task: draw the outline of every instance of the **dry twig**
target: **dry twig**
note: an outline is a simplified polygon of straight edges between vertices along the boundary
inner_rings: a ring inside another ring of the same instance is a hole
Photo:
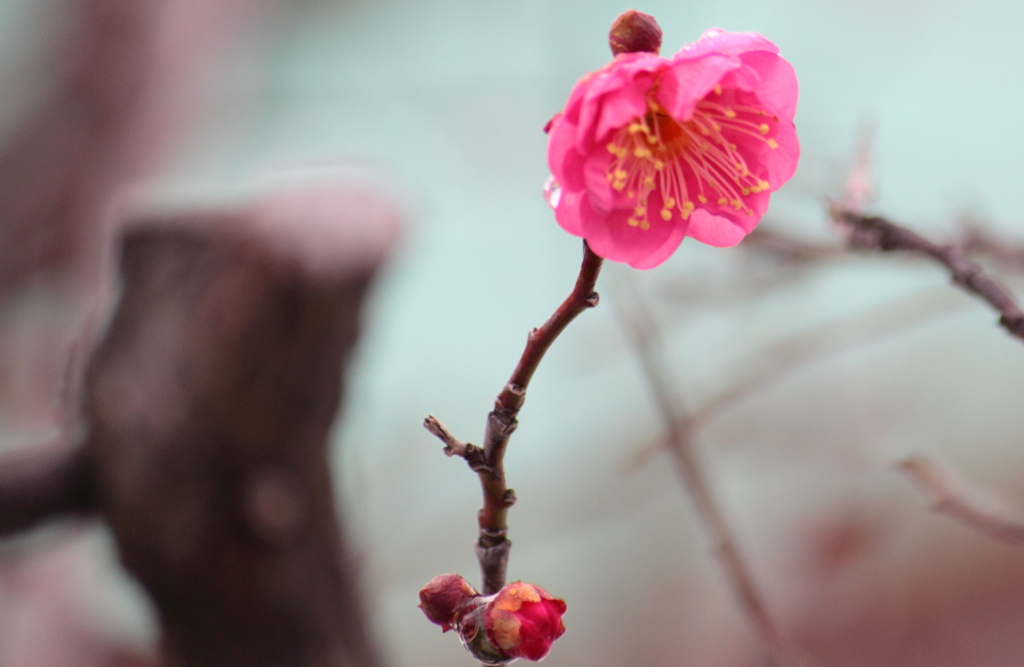
[[[1007,288],[995,277],[978,264],[967,257],[963,249],[954,245],[940,245],[908,229],[877,216],[866,216],[833,205],[830,213],[836,222],[846,229],[850,246],[859,249],[875,249],[883,251],[909,251],[933,259],[948,269],[953,282],[967,292],[982,299],[1000,313],[999,323],[1013,336],[1024,341],[1024,314]]]
[[[619,319],[638,357],[645,377],[665,426],[669,448],[678,474],[715,546],[716,554],[737,599],[756,632],[764,653],[768,665],[795,664],[799,662],[785,642],[769,612],[727,520],[714,494],[709,477],[700,459],[691,423],[684,411],[682,399],[667,372],[658,331],[642,299],[634,288],[629,296],[622,295],[614,300]],[[627,299],[631,305],[628,311],[624,303]]]
[[[998,497],[991,491],[971,485],[948,463],[937,458],[916,455],[898,463],[899,469],[921,488],[932,500],[934,510],[952,517],[976,530],[996,539],[1018,546],[1024,545],[1024,512]]]
[[[961,305],[963,300],[954,300],[947,288],[936,287],[796,333],[757,349],[724,374],[735,381],[692,409],[684,418],[683,428],[701,429],[742,400],[774,384],[801,368],[815,362],[876,341],[930,321]],[[664,437],[641,446],[630,457],[632,466],[640,467],[660,450],[671,445]]]

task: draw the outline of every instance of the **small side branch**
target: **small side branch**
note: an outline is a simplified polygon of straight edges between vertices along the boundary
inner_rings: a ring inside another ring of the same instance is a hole
[[[435,417],[428,417],[423,424],[425,428],[444,442],[446,454],[462,456],[479,475],[483,494],[483,506],[478,515],[479,537],[476,547],[483,582],[482,590],[485,595],[495,593],[504,586],[507,561],[511,543],[507,538],[507,510],[517,500],[514,491],[507,487],[504,473],[503,460],[509,439],[518,425],[517,416],[524,402],[528,385],[545,354],[555,340],[580,313],[599,304],[599,296],[594,290],[603,262],[584,242],[584,256],[577,281],[571,293],[544,324],[529,333],[526,346],[512,375],[496,399],[494,410],[488,415],[482,448],[457,440]]]
[[[990,491],[973,485],[967,481],[947,462],[935,458],[915,455],[898,463],[898,469],[913,481],[931,500],[935,511],[949,516],[974,529],[998,540],[1018,546],[1024,545],[1024,512],[998,497]]]
[[[909,251],[931,258],[948,269],[954,283],[969,293],[984,300],[1000,314],[999,323],[1012,335],[1024,341],[1024,314],[1007,288],[996,278],[975,262],[969,259],[963,249],[957,246],[937,244],[910,230],[877,216],[866,216],[832,205],[831,212],[832,218],[849,232],[848,242],[851,247],[861,249],[877,249],[883,251]]]
[[[62,444],[28,448],[23,451],[6,454],[0,459],[0,537],[28,529],[49,519],[67,515],[82,515],[94,512],[91,488],[91,470],[86,457],[80,449],[72,449]]]
[[[465,459],[470,468],[477,472],[488,472],[494,474],[487,464],[483,449],[471,443],[466,443],[458,439],[448,430],[446,426],[433,415],[429,415],[423,422],[424,428],[437,437],[445,444],[444,451],[447,457],[457,456]]]

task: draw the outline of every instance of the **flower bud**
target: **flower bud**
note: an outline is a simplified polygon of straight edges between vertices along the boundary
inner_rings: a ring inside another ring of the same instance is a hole
[[[613,54],[641,52],[659,53],[662,40],[662,31],[653,16],[631,9],[620,15],[613,23],[609,33],[609,45]]]
[[[483,612],[483,623],[488,641],[503,654],[516,658],[520,657],[535,661],[540,660],[547,655],[553,642],[566,631],[561,618],[567,608],[564,601],[551,595],[543,588],[518,581],[507,585],[499,591]]]
[[[430,621],[441,626],[444,632],[450,630],[455,626],[457,619],[469,602],[476,600],[479,594],[464,578],[455,574],[438,575],[420,590],[420,607]]]

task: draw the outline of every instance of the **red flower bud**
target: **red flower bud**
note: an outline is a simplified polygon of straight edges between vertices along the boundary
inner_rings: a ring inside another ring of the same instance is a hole
[[[484,611],[484,627],[488,641],[503,653],[511,657],[539,661],[547,655],[553,642],[566,631],[561,618],[567,608],[564,601],[551,595],[543,588],[518,581],[507,585],[499,591]]]
[[[653,16],[631,9],[619,16],[613,23],[609,33],[609,45],[614,55],[622,53],[642,52],[659,53],[662,40],[662,31]]]
[[[419,606],[430,621],[441,626],[444,632],[451,630],[461,612],[467,603],[475,599],[479,594],[464,578],[455,574],[438,575],[420,590],[421,603]]]

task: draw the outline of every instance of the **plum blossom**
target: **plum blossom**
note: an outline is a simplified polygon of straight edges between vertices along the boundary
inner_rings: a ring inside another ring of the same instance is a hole
[[[517,581],[505,586],[484,611],[484,626],[489,642],[507,655],[538,661],[547,655],[554,641],[564,634],[565,628],[561,618],[567,608],[564,601],[551,595],[541,587]]]
[[[548,163],[553,176],[544,190],[561,228],[584,239],[596,254],[643,270],[665,262],[687,235],[714,247],[734,246],[757,225],[768,206],[770,195],[795,173],[800,151],[793,120],[799,91],[795,73],[774,44],[758,33],[733,33],[712,29],[668,59],[649,52],[619,53],[611,63],[581,79],[572,90],[564,110],[549,123]]]

